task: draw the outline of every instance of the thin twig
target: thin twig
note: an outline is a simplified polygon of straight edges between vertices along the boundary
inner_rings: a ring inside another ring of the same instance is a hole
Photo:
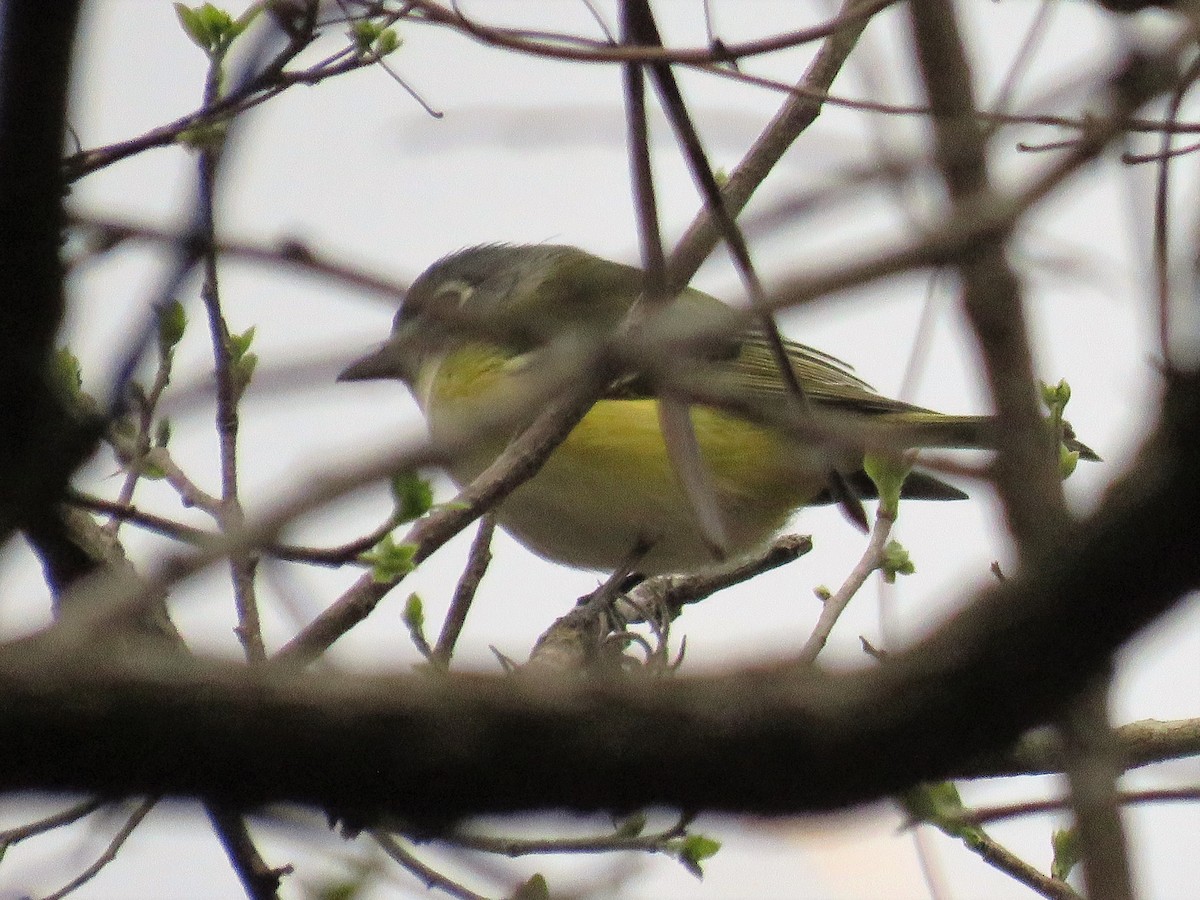
[[[470,833],[458,831],[439,836],[438,841],[449,845],[514,858],[528,855],[547,854],[589,854],[628,851],[664,852],[666,843],[686,834],[690,818],[685,816],[668,828],[647,834],[626,835],[620,832],[576,838],[557,837],[549,838],[514,838]]]
[[[196,546],[210,546],[222,540],[220,534],[193,527],[139,508],[72,489],[64,500],[85,509],[106,514],[119,521],[130,521],[150,531]],[[358,558],[365,551],[377,545],[382,538],[394,530],[394,523],[389,519],[370,533],[347,543],[332,547],[310,547],[283,543],[266,544],[261,547],[261,555],[281,560],[325,566],[337,566],[354,563],[359,565]]]
[[[861,8],[844,10],[831,20],[820,25],[741,43],[712,45],[702,48],[666,48],[659,45],[646,46],[628,43],[617,45],[572,34],[552,33],[489,26],[468,18],[456,9],[449,9],[431,0],[414,0],[414,4],[431,22],[456,28],[488,45],[546,57],[581,62],[652,63],[702,65],[725,63],[753,56],[776,52],[825,38],[848,25],[858,25],[892,4],[896,0],[875,0]]]
[[[1066,752],[1066,772],[1070,786],[1076,833],[1081,847],[1084,882],[1090,900],[1132,900],[1134,893],[1128,858],[1128,848],[1122,824],[1117,782],[1122,770],[1118,745],[1108,721],[1108,679],[1099,679],[1094,686],[1084,692],[1069,710],[1061,725]]]
[[[211,243],[200,237],[198,245],[193,248],[199,254],[213,252],[220,256],[256,262],[272,268],[289,268],[335,281],[340,284],[393,301],[403,298],[407,289],[406,285],[335,259],[328,258],[299,240],[291,239],[270,243],[258,243],[217,238]],[[94,230],[101,235],[100,243],[108,250],[125,241],[139,241],[175,246],[197,240],[198,236],[150,223],[75,211],[68,218],[73,226]]]
[[[381,830],[373,830],[369,832],[372,838],[391,859],[422,882],[427,889],[436,889],[460,900],[489,900],[486,896],[475,892],[430,867],[415,856],[390,834]]]
[[[271,868],[259,853],[244,819],[241,814],[224,809],[210,802],[206,806],[210,821],[248,897],[252,900],[276,900],[282,877],[294,871],[290,865],[279,868]]]
[[[824,96],[877,7],[864,0],[845,0],[838,17],[843,23],[829,34],[798,85],[806,91],[821,92],[821,97],[798,93],[792,94],[730,175],[722,190],[723,204],[735,219],[744,208],[755,191],[798,137],[815,121],[823,106]],[[668,266],[668,287],[678,291],[686,285],[717,244],[719,233],[707,204],[689,227],[671,255]]]
[[[1158,318],[1157,323],[1160,356],[1164,364],[1169,364],[1171,357],[1170,337],[1171,309],[1171,286],[1169,258],[1169,176],[1171,159],[1172,135],[1170,131],[1164,131],[1161,138],[1154,207],[1153,253],[1155,274]],[[1169,123],[1177,120],[1184,97],[1190,88],[1200,76],[1200,60],[1194,60],[1171,94],[1165,118]]]
[[[661,307],[673,298],[666,285],[666,267],[651,165],[645,97],[644,73],[641,63],[627,63],[624,67],[628,144],[644,277],[644,294],[648,305]],[[682,488],[682,492],[703,537],[716,559],[727,556],[730,542],[709,469],[703,459],[689,407],[679,398],[667,395],[658,400],[658,417],[668,458]],[[634,45],[656,43],[652,17],[643,0],[625,0],[621,6],[622,32],[626,43]]]
[[[498,503],[521,483],[534,475],[552,452],[590,408],[599,386],[597,382],[547,410],[462,492],[455,503],[439,508],[417,522],[404,537],[403,543],[415,545],[413,563],[421,562],[472,521]],[[381,581],[368,573],[279,651],[275,658],[306,662],[313,659],[372,611],[385,594],[398,583],[400,579]]]
[[[824,647],[836,623],[850,601],[872,573],[879,569],[883,562],[885,547],[895,520],[894,516],[881,507],[877,512],[875,522],[866,547],[858,562],[835,593],[824,599],[821,613],[813,630],[797,656],[797,661],[803,665],[811,665]]]
[[[1082,896],[1064,881],[1046,875],[1001,844],[980,828],[972,828],[970,839],[962,839],[962,844],[988,864],[1028,887],[1049,900],[1085,900]],[[951,833],[950,837],[959,837]]]
[[[237,444],[239,425],[238,402],[250,376],[243,360],[234,360],[231,336],[222,310],[217,256],[211,249],[215,244],[215,210],[218,166],[221,148],[218,144],[203,146],[199,155],[198,202],[200,233],[210,248],[203,256],[203,280],[201,296],[208,320],[213,354],[216,391],[215,423],[217,432],[222,491],[218,522],[223,532],[241,529],[245,522],[238,490]],[[253,552],[230,554],[229,562],[238,621],[235,631],[251,663],[266,660],[254,584],[254,574],[258,560]],[[219,98],[224,66],[224,52],[212,54],[205,85],[204,104],[209,106]]]
[[[151,446],[151,432],[154,421],[154,415],[163,392],[169,383],[173,357],[172,349],[160,346],[159,361],[151,388],[138,402],[138,431],[132,442],[138,455],[129,461],[125,477],[117,496],[117,503],[127,507],[132,501],[137,485],[143,474],[142,461]],[[110,535],[116,536],[123,519],[113,515],[104,527]]]
[[[1023,555],[1051,545],[1067,519],[1059,471],[1049,432],[1043,426],[1033,373],[1033,363],[1018,280],[1003,254],[1004,234],[995,234],[955,261],[964,283],[963,306],[981,352],[990,389],[1003,428],[996,463],[996,487],[1004,506],[1007,523]],[[971,203],[985,205],[992,201],[984,136],[977,122],[971,75],[954,8],[950,0],[914,0],[908,8],[920,71],[932,106],[937,162],[954,206]]]
[[[60,900],[76,890],[94,878],[110,863],[115,859],[121,848],[158,801],[155,797],[140,802],[131,815],[113,837],[105,849],[94,862],[68,883],[58,890],[43,896],[40,900]]]
[[[496,524],[495,513],[487,513],[480,518],[477,532],[471,546],[466,566],[456,586],[450,606],[432,653],[432,658],[444,667],[448,667],[456,643],[460,635],[477,589],[491,561],[491,543]]]
[[[0,849],[5,849],[28,838],[39,835],[51,830],[73,824],[83,818],[102,808],[108,801],[94,798],[79,803],[59,812],[23,825],[0,831]]]
[[[1072,799],[1068,796],[1043,800],[1034,800],[980,808],[967,811],[963,817],[964,823],[981,825],[1024,816],[1062,812],[1070,809]],[[1146,803],[1170,803],[1177,802],[1192,803],[1200,801],[1200,785],[1191,787],[1150,789],[1120,792],[1117,799],[1121,806]]]
[[[811,550],[813,545],[810,536],[794,535],[783,535],[757,553],[743,557],[693,573],[657,575],[642,582],[627,592],[626,598],[617,600],[616,613],[629,623],[641,622],[642,610],[660,611],[667,620],[677,617],[685,606],[700,602],[720,590],[742,583],[797,559]]]

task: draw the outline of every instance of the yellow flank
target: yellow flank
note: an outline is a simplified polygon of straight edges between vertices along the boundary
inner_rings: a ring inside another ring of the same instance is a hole
[[[776,506],[783,512],[792,510],[808,499],[803,485],[793,483],[797,471],[796,447],[777,433],[705,407],[692,407],[692,417],[702,456],[721,499],[728,503]],[[555,452],[582,469],[610,473],[615,484],[656,485],[659,490],[676,490],[677,478],[667,453],[659,422],[658,400],[649,399],[599,401]]]
[[[646,571],[679,571],[714,561],[667,453],[655,398],[599,400],[529,482],[516,489],[499,509],[500,522],[529,547],[548,557],[586,568],[608,568],[642,540],[654,542],[654,548],[639,566]],[[701,452],[734,553],[746,552],[763,542],[784,525],[789,515],[823,489],[830,463],[824,456],[783,437],[780,433],[705,407],[692,407],[692,417]],[[507,392],[520,390],[520,362],[507,361],[484,346],[460,349],[440,363],[417,392],[434,432],[444,420],[471,415],[471,407],[490,404]],[[503,448],[502,440],[450,468],[459,484],[469,483]]]

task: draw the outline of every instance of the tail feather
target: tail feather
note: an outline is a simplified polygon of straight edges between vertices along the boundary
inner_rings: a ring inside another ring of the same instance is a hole
[[[961,500],[968,499],[968,495],[959,489],[925,472],[913,471],[906,478],[900,495],[905,499],[936,500]],[[861,499],[877,499],[878,493],[874,483],[863,469],[846,475],[846,480],[857,496]],[[827,489],[810,502],[814,505],[826,505],[835,501]]]

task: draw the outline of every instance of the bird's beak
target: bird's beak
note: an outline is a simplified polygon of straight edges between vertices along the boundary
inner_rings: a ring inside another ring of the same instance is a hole
[[[386,342],[376,350],[358,359],[337,375],[337,381],[342,382],[367,380],[390,379],[405,380],[407,367],[405,358],[409,356],[412,348],[401,341],[393,339]]]

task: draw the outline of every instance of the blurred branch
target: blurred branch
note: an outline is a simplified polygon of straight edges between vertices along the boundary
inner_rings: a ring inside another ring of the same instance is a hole
[[[815,121],[823,106],[823,100],[803,92],[791,96],[730,175],[722,191],[724,207],[734,219],[738,216],[758,187],[798,137]],[[874,5],[863,0],[845,0],[838,17],[845,22],[825,40],[800,82],[802,90],[827,92],[869,20],[858,17],[866,10],[878,11]],[[717,245],[720,233],[710,208],[706,205],[680,240],[668,263],[668,289],[677,292],[687,285],[701,264]]]
[[[1043,426],[1018,279],[1003,254],[1007,233],[999,232],[968,247],[955,263],[963,280],[963,306],[974,333],[1003,430],[994,467],[997,489],[1004,506],[1008,526],[1023,556],[1054,543],[1066,517],[1059,468],[1052,437]],[[988,176],[985,137],[976,120],[971,73],[953,5],[947,0],[914,0],[908,5],[917,58],[932,108],[937,161],[954,207],[990,205],[993,195]]]
[[[491,561],[491,543],[496,525],[495,514],[487,513],[480,518],[477,532],[469,551],[467,564],[457,584],[444,622],[433,650],[433,655],[443,666],[448,667],[456,643],[461,632],[477,589]]]
[[[836,592],[824,598],[821,613],[813,630],[797,656],[798,661],[804,664],[813,664],[824,647],[836,623],[854,596],[872,573],[880,569],[883,564],[886,545],[895,521],[895,515],[887,513],[881,504],[866,547],[858,562]]]
[[[81,802],[59,812],[38,820],[0,831],[0,852],[6,852],[9,847],[27,839],[61,827],[71,825],[99,810],[105,805],[105,801],[97,798],[93,798]]]
[[[1200,756],[1200,719],[1170,721],[1144,720],[1114,728],[1115,739],[1120,749],[1120,766],[1125,770],[1189,756]],[[986,777],[1002,777],[1016,775],[1035,775],[1062,772],[1066,766],[1066,753],[1061,736],[1055,730],[1047,728],[1033,731],[1025,735],[1009,749],[971,761],[962,769],[951,773],[954,778]]]
[[[212,827],[250,900],[276,900],[283,876],[291,874],[294,869],[289,865],[278,868],[271,868],[259,853],[245,820],[239,813],[220,808],[213,804],[207,804],[207,811]]]
[[[565,401],[551,407],[506,448],[452,503],[436,509],[413,525],[401,543],[413,546],[413,566],[417,565],[470,523],[496,505],[521,483],[534,475],[553,451],[591,407],[603,381],[597,380],[591,384],[579,387]],[[309,662],[370,613],[378,603],[402,578],[379,578],[368,572],[337,600],[278,652],[276,659]]]
[[[310,803],[361,821],[385,811],[432,827],[470,813],[551,807],[620,809],[654,804],[769,813],[831,808],[894,793],[911,783],[942,778],[968,761],[1011,744],[1023,730],[1056,717],[1129,637],[1199,585],[1200,494],[1200,373],[1171,373],[1159,429],[1088,521],[1070,525],[1046,566],[1031,565],[989,589],[924,641],[862,671],[833,675],[779,665],[713,677],[589,680],[478,676],[357,678],[268,666],[250,669],[177,657],[112,659],[75,645],[58,654],[50,637],[29,639],[0,652],[0,730],[23,738],[0,747],[0,787],[198,794],[248,805],[282,799]]]
[[[460,900],[489,900],[489,898],[475,892],[434,869],[420,860],[397,840],[393,835],[381,830],[372,830],[371,836],[389,858],[423,883],[427,890],[437,889]]]
[[[965,821],[972,824],[981,824],[1019,817],[1064,811],[1070,809],[1071,799],[1067,795],[1060,798],[1019,802],[1010,804],[972,809],[966,813]],[[1174,802],[1194,803],[1200,801],[1200,786],[1180,788],[1166,788],[1121,792],[1117,797],[1122,806],[1147,803]]]
[[[1084,882],[1089,900],[1132,900],[1134,893],[1128,858],[1128,846],[1121,820],[1121,806],[1118,794],[1118,780],[1123,771],[1120,761],[1120,750],[1108,720],[1109,672],[1104,672],[1072,703],[1060,725],[1066,752],[1066,772],[1069,784],[1075,831],[1081,847]]]
[[[873,0],[854,9],[846,9],[827,23],[744,42],[720,44],[703,48],[671,48],[633,43],[615,44],[574,34],[541,32],[488,25],[468,17],[456,8],[452,9],[430,0],[412,0],[411,4],[428,21],[456,29],[490,46],[566,61],[599,63],[666,63],[697,65],[729,63],[745,58],[777,52],[828,37],[848,25],[860,26],[873,15],[893,4],[896,0]]]
[[[121,828],[116,832],[108,844],[96,860],[60,889],[43,896],[42,900],[61,900],[97,876],[109,864],[114,860],[121,848],[158,801],[154,797],[140,802]]]
[[[187,242],[194,242],[190,252],[197,254],[211,253],[259,263],[265,266],[297,270],[394,301],[402,299],[407,289],[404,284],[325,256],[303,243],[295,240],[282,240],[274,243],[237,241],[221,239],[205,240],[192,233],[165,228],[151,224],[83,213],[76,210],[68,216],[70,225],[94,231],[99,249],[94,253],[106,252],[128,241],[140,241],[174,246],[185,250]]]

